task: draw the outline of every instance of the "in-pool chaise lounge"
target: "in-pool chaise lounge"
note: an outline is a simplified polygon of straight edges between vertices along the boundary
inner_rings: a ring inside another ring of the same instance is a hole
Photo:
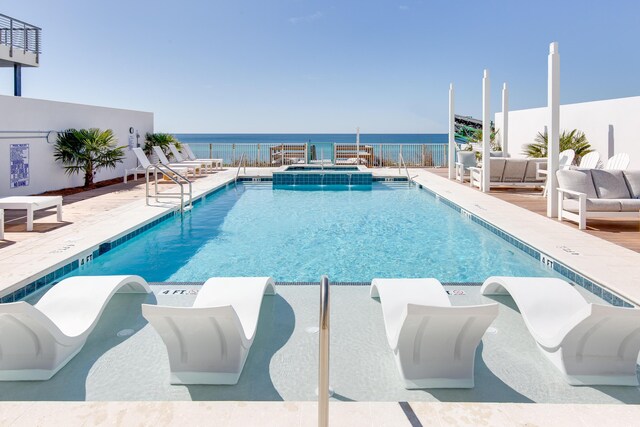
[[[488,327],[498,315],[498,303],[474,306],[452,306],[445,290],[438,280],[430,278],[418,279],[373,279],[371,286],[371,298],[379,297],[381,302],[387,338],[395,357],[396,363],[408,389],[429,388],[472,388],[474,384],[474,362],[476,349]]]
[[[636,365],[640,347],[640,310],[635,308],[625,308],[599,304],[588,303],[576,289],[565,281],[557,278],[490,277],[483,284],[481,290],[483,295],[510,294],[520,311],[527,327],[540,348],[549,359],[565,376],[570,385],[621,385],[638,386]]]
[[[96,325],[106,305],[115,293],[150,293],[151,291],[146,281],[138,276],[78,276],[65,279],[51,288],[34,306],[24,301],[0,304],[0,381],[48,380],[70,361],[83,347],[89,335]]]
[[[214,163],[218,169],[222,169],[223,159],[220,158],[216,159],[202,158],[198,158],[194,153],[188,144],[184,143],[180,144],[184,150],[182,154],[187,154],[186,155],[189,160],[196,161],[210,161]]]
[[[187,158],[184,158],[183,156],[174,144],[169,144],[168,146],[173,156],[178,163],[192,164],[199,165],[205,169],[207,173],[212,172],[214,165],[214,161],[202,159],[193,161]]]
[[[263,294],[274,295],[276,291],[273,279],[269,277],[218,277],[208,279],[200,290],[192,307],[177,307],[150,305],[142,305],[142,314],[160,335],[168,351],[172,384],[237,384],[249,351],[254,340]]]

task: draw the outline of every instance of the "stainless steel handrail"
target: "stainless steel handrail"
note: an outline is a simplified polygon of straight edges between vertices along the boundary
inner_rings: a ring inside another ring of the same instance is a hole
[[[242,163],[244,159],[244,172],[246,175],[246,160],[245,153],[242,153],[241,157],[238,163],[238,168],[235,177],[235,182],[237,182],[241,167],[242,167]]]
[[[399,152],[399,158],[398,162],[399,174],[401,174],[401,166],[404,165],[405,171],[408,179],[408,183],[411,184],[412,180],[409,173],[407,166],[402,155],[402,152]]]
[[[187,210],[191,209],[193,205],[192,202],[193,195],[192,188],[192,182],[187,178],[179,173],[174,169],[166,165],[157,163],[159,164],[150,164],[145,169],[145,178],[146,204],[149,205],[149,198],[154,198],[157,203],[160,198],[176,198],[178,195],[180,199],[180,211],[182,214],[185,210],[184,195],[185,197],[184,184],[174,177],[176,176],[186,182],[187,182],[189,187],[188,194],[189,197]],[[160,194],[158,187],[158,171],[180,187],[180,193],[166,192]],[[154,194],[150,196],[149,187],[149,173],[151,169],[153,169],[154,179]],[[167,169],[170,173],[169,173],[162,169]]]
[[[320,285],[320,306],[319,329],[319,367],[318,390],[318,427],[328,427],[329,405],[329,356],[330,334],[330,286],[328,276],[322,275]]]
[[[32,52],[39,56],[41,52],[41,28],[17,19],[8,16],[0,13],[0,44],[8,45],[10,48],[10,56],[13,56],[13,48],[18,48],[28,52]],[[39,62],[38,56],[35,62]]]

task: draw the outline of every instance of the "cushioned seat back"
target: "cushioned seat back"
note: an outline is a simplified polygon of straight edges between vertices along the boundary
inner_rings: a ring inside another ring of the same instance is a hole
[[[605,170],[593,169],[591,173],[596,191],[598,197],[604,199],[627,199],[631,197],[630,193],[628,188],[622,170]]]
[[[471,151],[459,151],[457,152],[458,162],[462,164],[465,170],[469,168],[470,167],[475,167],[477,163],[476,158],[476,153]]]
[[[640,199],[640,170],[627,170],[623,172],[630,194],[632,198]]]
[[[591,173],[594,171],[592,170],[570,170],[558,170],[556,174],[558,181],[558,187],[560,188],[587,194],[587,198],[597,198],[597,194],[594,185]],[[568,198],[578,198],[575,196],[571,195],[567,195]]]
[[[505,167],[506,160],[503,158],[490,158],[490,182],[501,182],[503,174]]]
[[[523,182],[525,174],[527,163],[527,159],[506,159],[506,161],[503,173],[502,182]]]
[[[537,179],[537,164],[541,164],[541,169],[546,169],[546,160],[538,159],[528,159],[527,163],[524,180],[524,182],[544,182],[544,177],[541,179]]]

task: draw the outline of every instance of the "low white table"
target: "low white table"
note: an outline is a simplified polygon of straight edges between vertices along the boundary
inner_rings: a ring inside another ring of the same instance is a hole
[[[10,197],[0,198],[0,209],[12,210],[27,210],[27,231],[33,231],[33,215],[34,211],[55,207],[57,208],[57,219],[60,223],[62,220],[62,196],[12,196]]]

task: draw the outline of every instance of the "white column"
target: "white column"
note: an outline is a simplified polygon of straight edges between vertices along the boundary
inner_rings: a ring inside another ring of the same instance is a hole
[[[356,154],[357,162],[358,166],[360,164],[359,160],[360,152],[360,131],[359,127],[357,127],[356,142],[356,149],[357,153]]]
[[[508,106],[508,90],[507,83],[504,83],[502,93],[502,114],[503,112],[502,121],[502,127],[500,130],[502,146],[503,154],[504,157],[508,157],[508,113],[509,115]]]
[[[491,133],[490,118],[490,86],[489,71],[485,69],[483,79],[483,87],[482,91],[483,101],[482,117],[483,123],[482,128],[483,132],[482,149],[482,192],[489,192],[490,188],[490,137]]]
[[[449,179],[454,179],[455,175],[456,147],[455,138],[455,124],[454,101],[454,92],[453,83],[451,83],[449,90],[449,121],[448,144],[448,175]]]
[[[548,137],[548,163],[547,167],[548,171],[547,182],[547,217],[553,217],[557,215],[558,200],[557,199],[557,180],[556,173],[559,163],[559,131],[560,109],[560,60],[557,42],[552,42],[550,48],[548,58],[548,124],[549,128]]]

